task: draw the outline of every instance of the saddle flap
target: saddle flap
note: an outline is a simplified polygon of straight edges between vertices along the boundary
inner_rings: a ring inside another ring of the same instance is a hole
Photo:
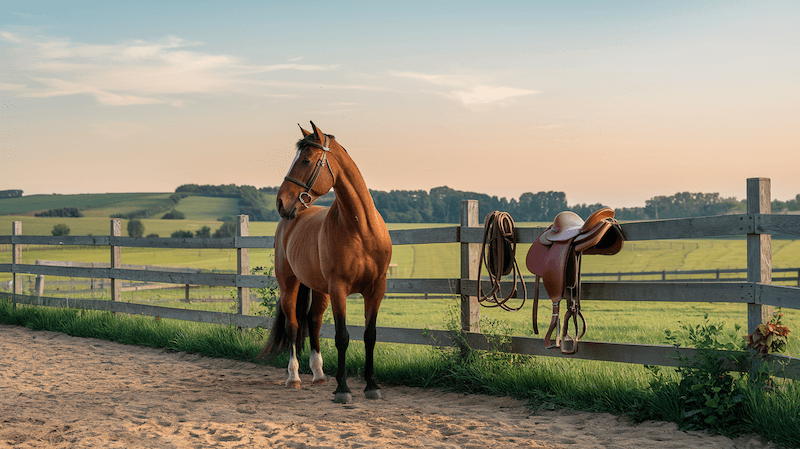
[[[594,245],[589,247],[583,251],[583,254],[590,255],[613,255],[619,253],[623,247],[624,241],[624,237],[619,226],[613,223]]]
[[[526,265],[531,272],[541,277],[548,295],[552,299],[562,298],[567,287],[574,287],[576,276],[574,262],[570,265],[570,259],[576,257],[572,249],[572,241],[554,243],[549,246],[543,245],[537,241],[530,248],[526,257]]]
[[[526,256],[526,265],[529,271],[534,274],[543,277],[544,273],[544,266],[545,260],[550,249],[550,242],[546,245],[542,244],[537,237],[535,242],[531,246]]]

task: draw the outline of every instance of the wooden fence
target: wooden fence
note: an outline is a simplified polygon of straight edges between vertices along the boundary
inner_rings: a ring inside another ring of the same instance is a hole
[[[59,237],[22,235],[22,222],[14,222],[11,236],[0,236],[0,244],[11,244],[12,264],[0,264],[0,272],[12,272],[13,292],[0,295],[20,304],[91,309],[246,327],[268,327],[273,319],[249,315],[249,288],[267,287],[270,277],[249,274],[249,248],[274,248],[274,237],[248,236],[248,216],[238,216],[237,237],[215,239],[143,238],[121,237],[121,221],[111,220],[111,236],[73,236]],[[621,224],[626,240],[680,239],[740,235],[747,235],[747,279],[743,282],[712,281],[698,282],[583,282],[583,300],[694,302],[723,302],[747,304],[748,333],[769,317],[773,306],[800,309],[800,288],[771,285],[771,234],[800,236],[800,216],[770,214],[770,180],[763,178],[747,179],[747,214],[633,222]],[[475,349],[492,349],[491,338],[479,332],[480,307],[476,297],[482,229],[477,200],[462,201],[460,225],[448,227],[390,231],[393,245],[441,243],[460,243],[461,275],[459,279],[388,279],[387,293],[420,294],[454,294],[460,296],[462,329],[468,343]],[[199,311],[120,302],[121,280],[232,287],[237,288],[237,314]],[[542,339],[514,336],[502,346],[504,351],[521,354],[668,366],[677,366],[676,353],[691,355],[694,349],[669,346],[583,341],[577,354],[565,355],[554,349],[545,349]],[[124,247],[175,248],[235,248],[238,252],[236,273],[230,274],[140,270],[122,267],[120,249]],[[110,279],[111,300],[70,299],[23,295],[16,276],[21,273],[60,276]],[[21,263],[21,245],[78,245],[111,247],[109,268],[100,268],[29,265]],[[445,346],[453,344],[451,336],[447,331],[398,328],[378,328],[379,340],[383,342]],[[781,376],[800,380],[800,358],[773,355],[769,357]],[[537,227],[517,228],[518,243],[531,243],[545,229]],[[347,326],[352,339],[363,339],[363,326]],[[334,325],[323,325],[322,337],[334,338]],[[534,290],[534,282],[526,284],[529,292]],[[539,296],[548,298],[542,285]]]

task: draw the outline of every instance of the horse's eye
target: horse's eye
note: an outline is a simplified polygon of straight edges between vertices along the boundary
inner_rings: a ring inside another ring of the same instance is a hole
[[[305,159],[301,162],[303,166],[304,165],[309,165],[310,163],[310,159],[307,158]]]

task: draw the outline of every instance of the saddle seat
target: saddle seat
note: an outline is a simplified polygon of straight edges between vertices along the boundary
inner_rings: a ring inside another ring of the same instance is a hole
[[[533,324],[535,333],[538,333],[537,313],[539,277],[543,280],[546,290],[553,304],[553,314],[545,341],[546,347],[560,347],[563,353],[573,353],[577,351],[577,341],[585,335],[586,323],[580,308],[580,267],[582,254],[590,255],[594,254],[611,255],[618,253],[622,248],[624,240],[620,227],[614,217],[614,209],[602,208],[594,213],[585,221],[572,211],[565,211],[558,214],[551,225],[535,240],[526,257],[526,265],[531,272],[536,275],[536,285],[534,296]],[[568,311],[565,315],[563,333],[559,339],[557,332],[556,343],[551,346],[550,338],[554,328],[558,325],[559,305],[562,298],[567,298]],[[577,317],[581,318],[583,325],[582,331],[576,338],[568,335],[568,320],[571,316],[574,321],[577,332]],[[573,344],[568,348],[561,343],[568,338]]]

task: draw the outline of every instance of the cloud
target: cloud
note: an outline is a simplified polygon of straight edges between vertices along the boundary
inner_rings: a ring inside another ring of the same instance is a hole
[[[464,105],[471,106],[498,103],[511,98],[516,97],[538,94],[539,91],[487,84],[469,75],[452,75],[428,74],[404,71],[405,72],[391,72],[393,76],[426,82],[438,86],[442,86],[446,90],[437,92],[441,95],[461,101]]]
[[[263,81],[264,74],[282,71],[310,72],[332,70],[331,66],[300,64],[295,62],[266,65],[248,65],[236,56],[204,52],[199,49],[202,43],[188,41],[174,36],[152,41],[137,40],[119,44],[100,44],[73,42],[67,39],[41,38],[24,36],[0,30],[0,39],[12,43],[12,50],[16,53],[15,64],[18,74],[36,73],[25,85],[4,83],[0,79],[0,89],[22,91],[21,96],[46,98],[69,95],[90,95],[102,104],[117,106],[149,104],[165,104],[179,107],[183,106],[182,94],[213,94],[237,92],[247,92],[254,82]],[[285,92],[253,92],[262,95],[285,95]],[[266,81],[262,86],[270,85]]]

